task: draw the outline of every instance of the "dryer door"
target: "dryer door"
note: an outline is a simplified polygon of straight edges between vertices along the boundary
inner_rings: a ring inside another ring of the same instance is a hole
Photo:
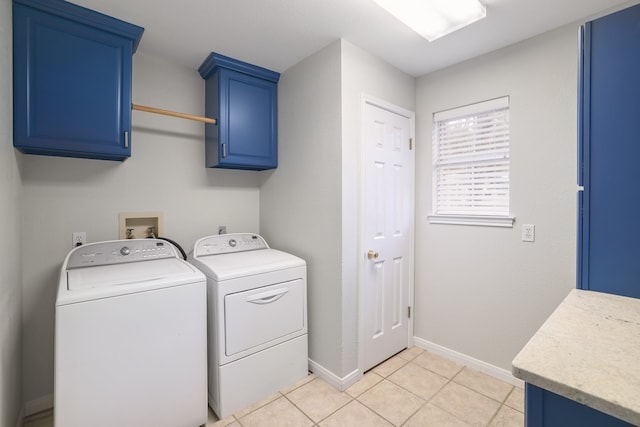
[[[290,281],[231,294],[225,295],[224,300],[225,324],[225,354],[228,356],[273,342],[281,342],[289,336],[294,337],[305,329],[305,296],[304,281],[300,279]]]

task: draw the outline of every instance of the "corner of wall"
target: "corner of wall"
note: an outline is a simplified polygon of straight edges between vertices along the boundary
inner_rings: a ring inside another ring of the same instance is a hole
[[[22,332],[23,328],[22,289],[22,245],[20,237],[21,219],[20,211],[21,205],[21,155],[14,151],[12,139],[13,127],[12,60],[5,60],[0,63],[0,167],[3,177],[0,181],[0,221],[4,226],[3,237],[0,241],[0,253],[4,254],[0,261],[0,348],[2,352],[0,359],[0,426],[5,427],[21,426],[23,417],[23,399]],[[7,59],[12,57],[12,2],[8,0],[0,0],[0,57]]]
[[[341,355],[342,323],[341,314],[335,309],[341,305],[340,250],[340,152],[341,142],[340,85],[340,41],[335,41],[283,72],[278,85],[278,168],[263,180],[260,190],[260,230],[271,246],[294,254],[304,259],[308,265],[307,290],[308,294],[309,356],[333,375],[342,376]]]

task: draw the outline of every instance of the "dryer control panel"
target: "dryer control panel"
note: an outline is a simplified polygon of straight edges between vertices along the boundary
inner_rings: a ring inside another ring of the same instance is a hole
[[[146,261],[165,258],[176,258],[177,255],[172,245],[168,242],[157,239],[129,239],[127,240],[121,240],[93,243],[77,247],[69,253],[66,263],[66,269],[94,266],[116,264],[129,262]]]
[[[194,248],[194,257],[209,255],[214,255],[263,249],[269,249],[269,247],[264,239],[259,235],[248,233],[236,233],[232,234],[215,235],[202,238],[195,243]]]

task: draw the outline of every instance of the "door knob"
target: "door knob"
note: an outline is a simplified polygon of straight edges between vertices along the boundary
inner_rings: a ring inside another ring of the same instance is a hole
[[[377,251],[371,250],[370,249],[367,253],[367,258],[370,259],[377,259],[379,255]]]

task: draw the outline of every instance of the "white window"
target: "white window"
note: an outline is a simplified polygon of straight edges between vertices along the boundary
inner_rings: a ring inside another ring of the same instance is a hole
[[[429,216],[430,222],[435,223],[474,224],[513,227],[513,217],[509,217],[509,172],[510,166],[509,97],[504,97],[433,114],[433,214]]]

